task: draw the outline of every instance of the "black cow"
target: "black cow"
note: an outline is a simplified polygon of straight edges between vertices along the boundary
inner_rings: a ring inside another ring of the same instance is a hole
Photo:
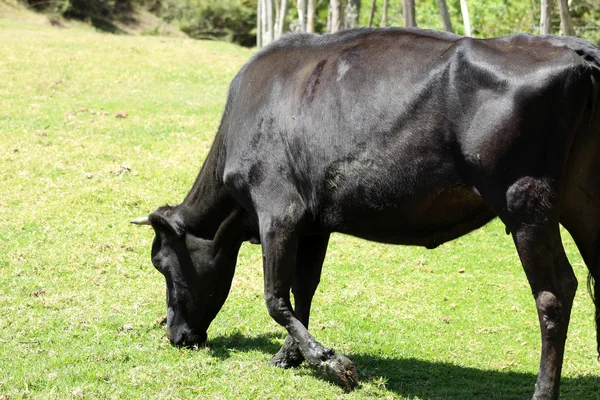
[[[600,77],[600,49],[580,39],[519,35],[485,41],[418,29],[359,29],[326,36],[290,34],[256,54],[232,80],[222,121],[211,149],[193,187],[181,205],[161,207],[149,216],[132,222],[151,224],[156,234],[152,247],[152,263],[167,278],[167,336],[173,344],[188,346],[206,341],[207,329],[228,296],[241,242],[249,240],[262,245],[265,298],[269,314],[290,333],[271,363],[283,367],[296,366],[304,360],[329,374],[348,390],[357,384],[356,369],[350,360],[320,345],[307,330],[312,297],[317,287],[330,233],[341,232],[375,241],[432,248],[479,228],[498,216],[512,235],[535,299],[542,333],[542,353],[534,399],[557,399],[569,315],[578,283],[561,244],[559,222],[571,233],[590,272],[589,286],[595,291],[596,323],[600,316],[600,114],[597,109]],[[295,297],[295,310],[290,305],[290,288]]]

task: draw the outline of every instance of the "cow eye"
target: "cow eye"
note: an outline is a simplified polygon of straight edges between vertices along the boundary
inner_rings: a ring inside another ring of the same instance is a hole
[[[154,256],[156,257],[152,257],[152,263],[155,268],[160,271],[162,270],[162,268],[161,261],[162,257]]]
[[[166,258],[164,251],[164,240],[161,235],[157,232],[157,233],[153,242],[152,249],[151,261],[153,265],[157,270],[163,274],[166,268],[165,263]]]

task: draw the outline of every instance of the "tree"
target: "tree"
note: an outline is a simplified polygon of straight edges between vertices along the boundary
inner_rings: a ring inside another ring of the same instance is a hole
[[[467,0],[460,0],[461,10],[462,16],[463,16],[465,35],[467,36],[471,36],[472,34],[471,30],[471,26],[467,3]]]
[[[330,0],[330,9],[331,21],[330,32],[334,33],[339,31],[341,28],[341,0]]]
[[[273,41],[272,22],[272,0],[259,0],[260,10],[259,8],[260,16],[260,23],[259,28],[256,28],[261,30],[261,46],[263,47],[268,45]]]
[[[551,34],[551,25],[553,0],[541,0],[541,7],[540,30],[540,34],[544,35]]]
[[[297,6],[299,23],[301,32],[305,32],[307,31],[306,18],[306,0],[297,0]]]
[[[415,1],[413,0],[403,0],[403,5],[404,23],[405,27],[415,27],[417,26],[416,22],[415,13]]]
[[[376,4],[376,0],[372,0],[371,8],[370,11],[370,15],[368,25],[368,27],[372,27],[373,23],[373,20],[375,12]]]
[[[274,16],[273,9],[273,1],[279,1],[277,0],[258,0],[257,5],[257,27],[256,31],[257,39],[257,47],[261,48],[268,45],[273,42],[276,37],[278,37],[276,30],[279,31],[280,10],[278,10]]]
[[[446,0],[437,0],[438,7],[439,9],[440,15],[444,28],[445,31],[449,32],[454,33]]]
[[[359,26],[359,17],[361,2],[360,0],[347,0],[344,15],[344,28],[346,29],[355,28]]]
[[[266,29],[267,43],[265,44],[270,44],[274,39],[274,31],[273,0],[265,0],[266,4]]]
[[[307,19],[307,32],[315,33],[315,28],[316,6],[316,0],[308,0]]]
[[[381,27],[386,27],[387,25],[387,17],[389,5],[389,1],[388,0],[384,0],[382,18],[381,23]]]
[[[575,36],[575,33],[567,0],[559,0],[559,7],[561,19],[561,34],[567,36]]]
[[[287,14],[287,9],[288,1],[286,0],[281,0],[281,4],[279,8],[279,17],[277,20],[276,38],[277,38],[282,35],[285,23],[285,19]]]
[[[263,44],[262,39],[262,0],[257,1],[257,25],[256,29],[257,41],[257,46],[259,49],[262,48]]]

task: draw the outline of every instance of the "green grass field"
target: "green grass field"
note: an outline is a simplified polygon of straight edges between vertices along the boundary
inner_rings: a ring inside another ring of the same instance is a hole
[[[195,350],[170,347],[160,320],[166,313],[164,279],[150,265],[151,228],[131,226],[128,219],[147,214],[162,204],[180,202],[192,184],[208,150],[219,121],[229,80],[253,52],[229,44],[157,37],[114,36],[96,33],[83,26],[61,29],[29,22],[0,19],[0,399],[32,398],[39,399],[91,398],[342,399],[383,398],[416,399],[527,399],[532,395],[539,361],[539,331],[533,299],[511,241],[498,222],[436,250],[380,245],[340,235],[332,237],[321,284],[313,304],[311,331],[319,341],[350,357],[358,366],[361,386],[349,395],[307,367],[283,371],[266,364],[282,343],[285,332],[268,315],[263,301],[261,255],[258,246],[243,245],[230,297],[209,330],[209,346]],[[586,268],[567,234],[563,240],[581,285],[574,306],[563,375],[562,399],[600,399],[600,365],[596,359],[592,304],[585,289]]]

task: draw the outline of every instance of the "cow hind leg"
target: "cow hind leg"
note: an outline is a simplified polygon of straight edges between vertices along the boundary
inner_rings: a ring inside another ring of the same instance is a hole
[[[589,271],[588,280],[588,289],[595,307],[596,336],[597,352],[600,359],[600,196],[598,188],[595,191],[589,190],[584,197],[577,189],[586,186],[581,185],[573,190],[566,196],[565,207],[561,214],[561,222],[572,236]]]
[[[298,220],[288,213],[278,218],[267,214],[259,215],[261,240],[263,252],[265,295],[268,311],[272,318],[286,329],[289,335],[295,341],[302,356],[311,366],[323,372],[326,376],[339,384],[346,390],[351,390],[356,386],[358,377],[354,364],[344,356],[335,354],[333,350],[324,348],[308,331],[292,310],[290,299],[290,294],[299,246],[299,241],[292,227]]]
[[[595,270],[589,273],[587,282],[588,290],[593,301],[595,306],[595,320],[597,344],[597,351],[598,359],[600,359],[600,259],[597,257],[594,264]]]
[[[320,277],[330,235],[326,235],[312,236],[302,239],[299,244],[296,259],[296,265],[292,285],[295,307],[294,312],[299,321],[308,329],[309,318],[312,299],[320,281]],[[285,368],[295,367],[301,364],[304,359],[296,341],[291,335],[288,335],[282,347],[276,355],[271,359],[270,364],[280,367]]]
[[[558,226],[556,228],[538,229],[530,227],[519,229],[513,235],[522,263],[529,281],[536,304],[540,326],[542,342],[542,352],[534,399],[557,399],[558,395],[565,344],[573,300],[577,287],[577,280],[562,247]]]
[[[560,236],[558,217],[554,203],[553,189],[544,181],[527,178],[527,181],[519,181],[510,187],[506,194],[507,210],[503,217],[513,234],[513,238],[522,264],[528,278],[537,308],[541,332],[542,346],[539,372],[533,399],[539,400],[558,399],[561,370],[567,332],[573,300],[577,287],[577,281],[563,248]]]
[[[564,218],[563,224],[572,236],[584,260],[589,272],[587,281],[588,291],[589,292],[595,307],[596,339],[598,357],[600,358],[600,223],[596,220],[591,218],[582,222],[572,219]]]

